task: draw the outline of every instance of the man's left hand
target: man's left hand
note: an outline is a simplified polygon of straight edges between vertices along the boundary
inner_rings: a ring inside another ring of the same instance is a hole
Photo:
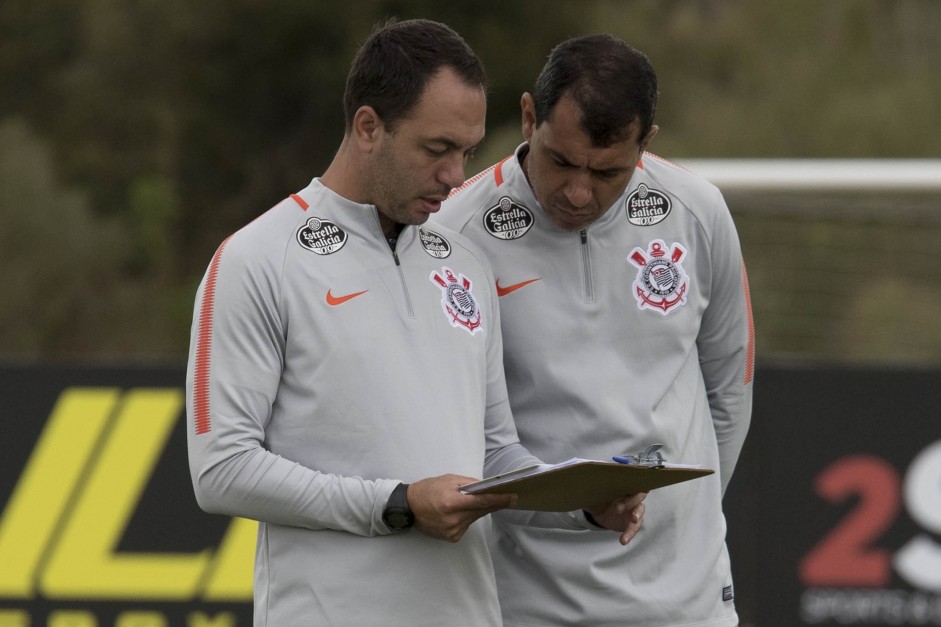
[[[638,533],[643,522],[646,506],[644,501],[648,493],[640,493],[624,497],[620,499],[585,509],[594,522],[606,529],[622,532],[619,539],[622,545],[628,544]]]

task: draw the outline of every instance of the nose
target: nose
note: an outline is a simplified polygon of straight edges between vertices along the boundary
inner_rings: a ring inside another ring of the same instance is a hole
[[[440,182],[446,185],[451,189],[458,187],[464,182],[465,178],[464,160],[462,155],[455,154],[444,161],[440,170],[438,178]]]
[[[567,181],[564,190],[566,198],[571,205],[576,208],[580,208],[585,206],[591,201],[592,191],[590,181],[590,174],[583,172],[573,173],[573,174]]]

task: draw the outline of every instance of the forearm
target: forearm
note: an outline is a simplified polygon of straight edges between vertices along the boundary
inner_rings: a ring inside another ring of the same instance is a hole
[[[381,512],[397,480],[368,481],[357,477],[345,477],[316,471],[278,456],[259,447],[238,452],[213,462],[195,466],[193,474],[194,491],[200,507],[209,512],[310,529],[333,529],[366,536],[388,533],[381,521]]]

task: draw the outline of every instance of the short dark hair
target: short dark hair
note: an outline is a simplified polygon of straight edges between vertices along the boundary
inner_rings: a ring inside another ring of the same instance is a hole
[[[628,138],[631,125],[635,120],[640,124],[640,139],[646,136],[653,124],[658,92],[656,75],[646,55],[617,38],[605,33],[571,38],[557,45],[551,52],[547,62],[537,79],[533,92],[537,127],[549,117],[554,107],[563,96],[570,94],[577,103],[582,114],[582,126],[594,145],[604,147]]]
[[[487,79],[482,62],[460,35],[444,24],[426,19],[399,21],[392,19],[374,30],[355,55],[347,80],[344,96],[344,111],[346,131],[351,131],[354,113],[362,106],[372,106],[389,130],[418,102],[429,80],[443,67],[452,68],[469,86],[479,86],[486,91]]]

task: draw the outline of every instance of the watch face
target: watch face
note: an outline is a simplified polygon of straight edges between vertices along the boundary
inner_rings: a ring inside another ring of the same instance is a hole
[[[414,517],[410,510],[398,508],[391,508],[385,511],[383,517],[386,524],[393,530],[403,530],[411,527],[414,522]]]

